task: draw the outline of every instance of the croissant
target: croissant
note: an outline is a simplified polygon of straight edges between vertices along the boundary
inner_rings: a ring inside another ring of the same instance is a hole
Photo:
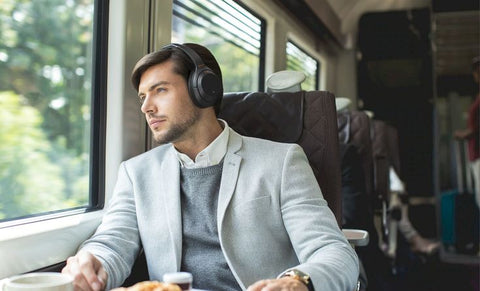
[[[112,289],[111,291],[182,291],[182,290],[178,285],[174,284],[164,283],[156,281],[144,281],[142,282],[136,283],[135,285],[128,287],[124,287]]]

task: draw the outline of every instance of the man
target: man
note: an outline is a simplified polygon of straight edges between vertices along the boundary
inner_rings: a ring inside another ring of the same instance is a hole
[[[480,207],[480,56],[476,56],[472,61],[472,75],[476,86],[475,90],[476,94],[474,99],[468,110],[468,118],[467,123],[468,127],[465,129],[457,130],[454,134],[455,138],[468,141],[468,153],[471,172],[474,181],[476,202],[478,207]]]
[[[116,188],[107,213],[95,234],[81,246],[79,253],[68,260],[63,272],[71,274],[75,277],[76,290],[95,290],[119,286],[128,275],[141,245],[144,249],[151,279],[159,281],[166,272],[185,271],[193,273],[193,288],[216,290],[353,290],[358,276],[358,263],[356,255],[337,226],[336,222],[323,197],[304,153],[298,145],[277,143],[260,139],[244,137],[231,130],[225,122],[216,118],[223,93],[220,69],[213,55],[204,47],[193,44],[172,44],[139,60],[132,73],[132,82],[142,103],[141,107],[155,139],[161,146],[122,163],[120,167]]]

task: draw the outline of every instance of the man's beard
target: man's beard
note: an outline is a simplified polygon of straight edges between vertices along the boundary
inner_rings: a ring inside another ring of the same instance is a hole
[[[174,142],[179,140],[184,135],[186,131],[198,121],[200,117],[200,111],[195,108],[190,112],[188,119],[182,121],[178,123],[172,124],[171,128],[170,128],[162,135],[158,135],[153,131],[152,131],[154,139],[157,143],[161,144],[165,144]]]

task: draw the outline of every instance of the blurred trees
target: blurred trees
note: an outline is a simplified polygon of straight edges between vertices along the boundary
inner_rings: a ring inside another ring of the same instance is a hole
[[[0,220],[36,213],[88,204],[88,183],[90,132],[91,64],[93,25],[93,0],[2,0],[0,7],[0,209]]]

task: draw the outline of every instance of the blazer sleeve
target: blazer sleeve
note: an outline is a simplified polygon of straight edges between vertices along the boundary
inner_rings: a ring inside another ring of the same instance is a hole
[[[306,156],[300,146],[294,144],[287,152],[282,170],[281,199],[281,208],[284,224],[300,263],[296,268],[310,275],[315,291],[328,290],[353,290],[358,278],[358,272],[359,268],[357,255],[339,228],[333,214],[325,201]]]
[[[100,225],[93,236],[81,245],[81,249],[90,252],[100,260],[108,275],[106,290],[109,290],[114,287],[120,286],[130,273],[136,257],[140,248],[140,241],[137,223],[132,183],[129,177],[125,165],[124,161],[120,166],[117,181],[109,208]]]

